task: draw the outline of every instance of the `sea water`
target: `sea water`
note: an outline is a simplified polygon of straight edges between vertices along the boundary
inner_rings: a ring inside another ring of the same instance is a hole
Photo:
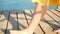
[[[0,0],[0,10],[30,10],[35,8],[35,4],[30,1],[32,0]],[[58,7],[56,6],[49,6],[50,9],[56,9]]]

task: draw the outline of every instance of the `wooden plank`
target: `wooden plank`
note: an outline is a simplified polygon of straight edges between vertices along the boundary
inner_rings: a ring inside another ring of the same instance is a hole
[[[48,9],[50,10],[54,13],[60,17],[60,13],[53,9]]]
[[[46,34],[57,34],[53,32],[52,29],[49,24],[48,24],[44,21],[42,21],[38,24],[40,24],[45,33]]]
[[[26,20],[25,15],[24,17],[23,11],[18,11],[18,17],[19,29],[23,29],[27,27],[28,26]]]
[[[56,16],[60,18],[60,13],[56,12],[58,11],[53,11],[53,8],[52,10],[48,10],[51,12],[56,15]]]
[[[9,34],[9,30],[17,30],[18,28],[17,22],[17,18],[16,11],[15,13],[12,9],[12,11],[9,11],[9,14],[8,25],[6,34]]]
[[[60,24],[59,20],[60,22],[60,18],[58,17],[48,10],[47,15],[48,13],[51,17],[53,19],[59,23],[57,24]]]
[[[1,30],[0,29],[0,34],[6,34],[4,33],[5,31],[4,32]]]
[[[26,17],[28,21],[28,25],[30,23],[32,16],[32,15],[29,10],[25,10],[24,12],[25,12]]]
[[[54,33],[49,25],[45,22],[41,22],[38,24],[40,24],[42,28],[45,32],[45,34],[57,34],[55,33]]]
[[[46,16],[44,17],[49,23],[58,25],[59,27],[59,24],[54,21],[51,17],[46,14]],[[53,25],[52,27],[54,27]]]
[[[59,29],[60,27],[60,26],[57,22],[57,21],[54,20],[51,16],[47,14],[47,18],[46,16],[47,20],[48,20],[49,18],[50,22],[48,21],[49,22],[50,26],[52,26],[53,29]],[[49,12],[53,11],[54,12],[53,15],[54,13],[59,14],[58,12],[53,9]],[[60,22],[59,20],[58,23],[59,22]],[[58,34],[60,34],[59,32]],[[52,15],[52,14],[51,13],[51,15]],[[55,17],[55,16],[54,15],[54,17]]]
[[[59,28],[60,26],[58,23],[57,23],[50,17],[46,14],[45,18],[47,22],[50,26],[51,27],[53,27],[51,29],[53,30]]]
[[[60,11],[60,9],[55,9],[59,11]]]
[[[8,19],[7,21],[8,17],[8,11],[4,11],[0,19],[0,34],[6,34],[7,23]],[[6,18],[7,16],[7,20]],[[1,28],[1,26],[2,26],[2,27]]]
[[[57,34],[53,32],[51,27],[50,26],[50,25],[43,21],[39,23],[42,28],[43,29],[45,33],[43,34],[52,34],[50,33],[55,34]],[[33,11],[33,10],[32,9],[32,11]]]
[[[60,13],[60,9],[55,9],[56,11]]]
[[[34,14],[34,10],[30,10],[31,13]]]
[[[8,24],[8,28],[6,29],[13,29],[17,30],[17,19],[16,12],[12,11],[10,11],[9,20]]]
[[[32,18],[32,12],[31,14],[32,10],[30,13],[30,10],[25,10],[25,14],[27,18],[29,24]],[[34,31],[35,34],[44,34],[40,27],[38,25]]]

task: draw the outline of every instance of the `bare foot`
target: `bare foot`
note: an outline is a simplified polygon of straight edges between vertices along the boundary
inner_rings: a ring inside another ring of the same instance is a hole
[[[34,33],[27,31],[29,30],[19,30],[21,31],[17,30],[19,31],[15,30],[10,30],[10,34],[32,34]]]
[[[60,32],[60,29],[56,29],[58,30],[54,30],[54,32]]]

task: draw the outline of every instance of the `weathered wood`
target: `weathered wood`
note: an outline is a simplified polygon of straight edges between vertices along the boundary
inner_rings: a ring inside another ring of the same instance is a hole
[[[5,34],[9,34],[9,30],[17,30],[18,29],[17,24],[17,17],[16,12],[12,11],[9,11],[8,23],[7,30],[6,32],[8,32]]]
[[[55,34],[57,34],[53,32],[52,29],[49,24],[45,23],[47,22],[41,21],[43,22],[39,22],[39,23],[42,28],[44,32],[44,34],[52,34],[50,33]],[[33,10],[32,9],[32,11],[33,11]]]
[[[53,30],[51,26],[45,21],[48,21],[50,19],[52,18],[50,18],[46,15],[45,14],[45,19],[47,19],[47,20],[43,20],[40,24],[43,29],[44,30],[46,34],[58,34],[54,32],[51,30]],[[47,10],[47,12],[48,12],[48,11]]]
[[[32,18],[32,15],[29,10],[26,10],[24,11],[27,19],[28,23],[29,24]]]
[[[27,27],[28,27],[29,24],[31,20],[33,15],[32,15],[34,12],[34,10],[26,10],[22,11],[18,10],[14,11],[13,10],[11,11],[5,10],[7,11],[0,12],[1,15],[0,20],[0,34],[10,34],[9,31],[10,30],[18,30],[23,29]],[[52,31],[55,29],[56,29],[60,28],[60,12],[57,12],[57,11],[53,9],[49,9],[46,14],[43,20],[40,22],[39,23],[37,27],[34,31],[34,34],[58,34],[56,33]],[[57,10],[59,11],[58,8]],[[59,34],[60,34],[60,33],[57,33]]]
[[[58,17],[54,14],[48,10],[47,14],[54,20],[59,24],[60,24],[60,22],[57,21],[60,21],[60,18]]]
[[[47,20],[51,20],[49,21],[48,21],[50,25],[53,29],[53,30],[58,29],[60,28],[60,26],[57,22],[57,19],[55,22],[54,18],[51,17],[51,16],[47,14],[47,16],[45,17]],[[53,9],[49,12],[54,12],[53,15],[55,12],[56,16],[57,16],[58,13],[58,16],[60,16],[58,12]],[[60,18],[60,17],[58,17],[56,18]],[[58,22],[60,22],[59,20]],[[52,15],[52,14],[51,13],[51,15]],[[59,34],[60,34],[60,33],[59,32]]]
[[[56,11],[60,13],[60,9],[55,9]]]
[[[51,24],[51,27],[55,27],[53,25],[55,24],[59,26],[59,24],[57,23],[50,17],[46,14],[46,16],[44,18],[47,20],[48,24]]]
[[[60,9],[56,9],[59,11],[60,11]]]
[[[6,29],[13,29],[17,30],[17,17],[16,12],[12,11],[8,12],[10,13],[9,16],[8,28]]]
[[[19,29],[23,29],[27,27],[28,26],[26,20],[25,16],[24,15],[23,11],[18,11],[18,17]]]
[[[46,34],[57,34],[53,32],[50,28],[51,28],[48,24],[44,22],[40,22],[40,24],[45,33]]]
[[[0,29],[0,34],[6,34],[4,33],[5,31],[4,32],[1,30]]]
[[[60,13],[53,9],[48,9],[52,11],[50,12],[52,12],[59,16],[60,18]]]
[[[8,17],[8,12],[6,11],[4,11],[0,19],[0,34],[6,34],[7,24],[7,22],[8,20],[7,21]],[[7,16],[7,19],[6,18]]]
[[[50,25],[51,28],[52,26],[51,31],[52,31],[60,27],[58,23],[57,23],[50,17],[46,14],[45,18],[46,22],[46,23]]]

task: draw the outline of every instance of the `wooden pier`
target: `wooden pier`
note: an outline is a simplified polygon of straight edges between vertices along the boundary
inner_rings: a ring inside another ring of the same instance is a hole
[[[32,16],[34,12],[34,10],[7,10],[1,11],[0,9],[0,34],[10,34],[9,31],[10,30],[20,30],[24,28],[28,27],[29,23],[31,20]],[[55,29],[56,29],[60,28],[60,9],[48,9],[44,18],[41,22],[40,21],[37,27],[34,32],[34,34],[60,34],[60,33],[56,33],[52,31]]]

